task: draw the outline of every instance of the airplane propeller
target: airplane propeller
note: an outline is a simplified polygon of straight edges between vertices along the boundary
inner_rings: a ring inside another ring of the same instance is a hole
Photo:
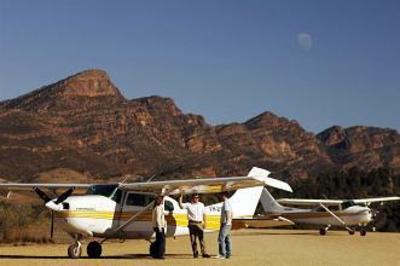
[[[49,202],[50,200],[51,202],[51,199],[48,195],[38,188],[34,188],[34,190],[38,195],[45,203],[45,204]]]
[[[73,193],[74,189],[72,188],[70,188],[58,197],[55,202],[56,204],[60,204],[61,203],[66,199]]]
[[[52,240],[54,233],[54,211],[59,211],[63,209],[62,205],[59,205],[63,202],[73,193],[74,189],[72,188],[69,189],[63,193],[58,197],[54,200],[53,200],[44,192],[38,188],[34,188],[34,190],[38,195],[44,202],[46,207],[50,209],[50,237]]]
[[[54,212],[55,211],[51,210],[50,223],[50,238],[53,239],[54,231]]]

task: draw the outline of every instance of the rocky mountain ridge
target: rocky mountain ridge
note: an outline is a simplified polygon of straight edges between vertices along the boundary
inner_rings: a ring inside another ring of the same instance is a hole
[[[96,69],[84,71],[20,97],[0,103],[0,166],[1,176],[10,179],[34,180],[41,173],[59,168],[77,171],[91,177],[107,178],[127,174],[146,176],[158,173],[166,178],[199,175],[214,175],[245,174],[251,166],[255,165],[271,169],[277,175],[287,179],[298,178],[306,179],[328,169],[347,169],[355,166],[365,169],[373,169],[379,167],[388,167],[396,171],[400,171],[400,134],[395,130],[360,126],[348,128],[332,127],[316,135],[305,130],[297,123],[269,112],[263,113],[243,123],[235,123],[213,126],[207,123],[201,115],[183,113],[176,105],[172,99],[156,96],[127,100],[113,83],[106,72]]]

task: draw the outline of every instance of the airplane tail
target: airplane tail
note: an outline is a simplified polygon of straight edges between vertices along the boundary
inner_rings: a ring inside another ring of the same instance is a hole
[[[253,217],[255,213],[257,206],[260,201],[262,194],[264,186],[257,186],[259,187],[254,187],[242,189],[238,189],[229,199],[232,209],[234,218]],[[266,182],[266,185],[270,186],[288,191],[292,191],[291,187],[286,183],[282,181],[269,177],[270,171],[257,167],[253,167],[247,176]],[[215,207],[222,206],[222,203],[218,203],[211,206],[211,207]]]
[[[263,188],[261,195],[260,201],[263,208],[264,212],[269,213],[280,213],[284,212],[284,207],[278,203],[266,188]]]

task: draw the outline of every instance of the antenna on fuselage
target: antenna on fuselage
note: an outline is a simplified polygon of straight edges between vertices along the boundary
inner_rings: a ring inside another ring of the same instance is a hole
[[[165,171],[165,169],[162,169],[162,170],[155,173],[148,178],[145,182],[148,183],[152,181],[153,181],[153,179],[160,177]]]
[[[132,176],[130,175],[125,175],[124,174],[123,179],[120,183],[124,183]]]
[[[146,182],[148,183],[152,181],[152,180],[158,176],[158,174],[153,174]]]

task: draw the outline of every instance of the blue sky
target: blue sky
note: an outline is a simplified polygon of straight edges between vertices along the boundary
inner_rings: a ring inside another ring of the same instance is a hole
[[[127,98],[157,95],[172,97],[184,112],[201,113],[210,124],[244,121],[264,111],[268,110],[298,121],[308,130],[318,132],[332,125],[371,125],[400,129],[400,1],[331,1],[325,0],[261,1],[108,1],[94,0],[36,1],[0,0],[0,100],[9,99],[88,68],[100,68],[106,70]]]

